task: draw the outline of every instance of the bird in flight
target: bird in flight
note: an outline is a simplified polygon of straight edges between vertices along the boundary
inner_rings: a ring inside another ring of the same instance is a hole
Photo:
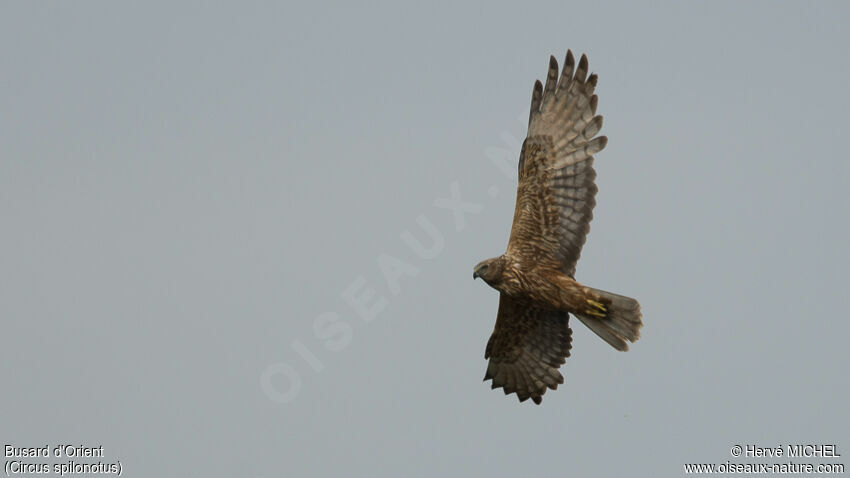
[[[539,405],[547,389],[555,389],[565,381],[558,369],[570,354],[572,335],[568,320],[571,313],[615,349],[622,351],[639,338],[642,325],[640,306],[635,299],[585,286],[574,279],[577,261],[589,230],[597,190],[592,156],[607,145],[607,136],[597,136],[602,126],[602,116],[596,115],[598,98],[594,93],[598,75],[588,75],[588,58],[583,54],[577,66],[572,52],[568,50],[561,74],[556,59],[551,56],[545,86],[538,79],[533,88],[527,138],[523,143],[519,159],[517,195],[513,223],[506,251],[500,256],[482,261],[475,266],[473,278],[480,278],[501,293],[495,327],[485,349],[485,358],[489,360],[484,380],[492,380],[492,389],[503,387],[505,394],[516,393],[521,403],[529,398]]]

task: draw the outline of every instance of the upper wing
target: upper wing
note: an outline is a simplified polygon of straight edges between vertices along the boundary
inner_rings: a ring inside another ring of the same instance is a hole
[[[493,379],[492,388],[504,387],[505,394],[516,393],[520,401],[530,398],[539,405],[547,388],[556,389],[564,380],[558,369],[570,354],[571,342],[571,330],[568,324],[568,313],[539,309],[531,306],[526,302],[516,300],[502,293],[495,328],[486,346],[485,358],[490,358],[484,380]]]
[[[598,78],[594,73],[587,78],[588,64],[586,56],[582,55],[574,75],[575,60],[568,50],[563,71],[559,78],[557,61],[551,56],[545,89],[538,79],[534,86],[528,132],[519,160],[519,176],[514,219],[507,251],[509,255],[537,263],[550,261],[572,277],[589,229],[597,189],[594,182],[596,174],[592,166],[593,154],[603,149],[608,142],[605,136],[595,137],[602,125],[602,116],[595,115],[598,99],[593,93]]]

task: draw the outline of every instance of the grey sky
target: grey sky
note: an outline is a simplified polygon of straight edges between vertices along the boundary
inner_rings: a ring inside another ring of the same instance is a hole
[[[104,446],[107,461],[120,459],[126,476],[678,476],[685,462],[726,462],[733,444],[835,443],[850,455],[847,370],[850,173],[845,143],[850,126],[849,4],[772,2],[523,4],[392,3],[358,6],[160,4],[6,2],[0,9],[0,318],[3,330],[0,351],[0,442],[20,446],[66,443]],[[470,277],[474,263],[504,251],[512,218],[515,178],[504,176],[492,158],[517,160],[534,79],[543,78],[550,53],[562,60],[567,48],[589,55],[610,145],[597,156],[598,207],[576,276],[586,284],[639,298],[644,314],[643,336],[627,354],[618,353],[574,320],[573,355],[562,369],[567,382],[538,407],[488,389],[483,352],[495,319],[498,293]],[[363,320],[344,295],[359,282],[387,304],[369,323]],[[411,249],[403,231],[428,244],[421,217],[443,240],[425,259]],[[451,196],[453,188],[479,209],[457,218],[438,201]],[[380,267],[400,259],[407,275],[388,283]]]

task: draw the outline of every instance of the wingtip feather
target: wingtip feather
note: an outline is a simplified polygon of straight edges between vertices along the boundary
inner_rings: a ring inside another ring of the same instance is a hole
[[[598,141],[597,152],[602,150],[603,149],[607,146],[608,140],[607,136],[600,136],[596,139],[597,143]],[[600,119],[601,121],[601,117],[600,115]]]

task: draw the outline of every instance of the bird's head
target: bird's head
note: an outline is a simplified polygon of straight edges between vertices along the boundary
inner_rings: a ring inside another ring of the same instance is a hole
[[[474,267],[473,279],[482,278],[487,283],[491,285],[498,283],[502,276],[505,265],[505,260],[503,256],[500,256],[482,261]]]

